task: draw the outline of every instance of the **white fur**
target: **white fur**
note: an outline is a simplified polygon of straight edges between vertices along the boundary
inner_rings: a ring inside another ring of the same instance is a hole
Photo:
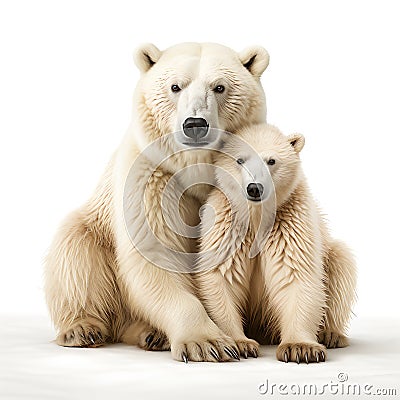
[[[304,145],[304,136],[297,134],[286,137],[274,127],[264,124],[246,127],[224,145],[231,153],[244,160],[240,165],[224,154],[216,156],[217,174],[220,190],[213,190],[209,196],[203,217],[202,237],[198,265],[200,271],[206,270],[212,259],[217,263],[216,268],[198,274],[196,281],[199,292],[205,306],[213,320],[222,330],[236,341],[242,355],[257,355],[258,343],[246,337],[245,330],[252,338],[279,344],[276,357],[282,361],[313,362],[324,361],[326,356],[324,344],[328,347],[341,347],[347,344],[345,333],[355,295],[356,272],[351,254],[345,245],[331,238],[318,208],[310,193],[301,168],[299,153]],[[262,204],[247,200],[244,193],[249,177],[265,182],[259,163],[240,143],[238,139],[244,140],[256,150],[260,158],[266,161],[272,158],[277,162],[269,167],[275,190],[276,202],[268,198]],[[260,228],[265,236],[257,258],[251,258],[251,247]],[[270,219],[263,217],[262,213],[275,216],[275,221],[268,235]],[[231,190],[232,181],[241,183],[243,191]],[[229,181],[220,171],[228,171],[231,175]],[[211,209],[214,224],[210,230]],[[229,194],[227,199],[222,192]]]
[[[247,122],[262,122],[265,118],[265,100],[259,77],[268,64],[266,50],[254,48],[240,55],[228,48],[215,44],[186,43],[161,51],[151,44],[143,45],[135,54],[135,61],[142,74],[134,95],[132,121],[126,135],[111,161],[92,198],[65,220],[56,236],[47,256],[45,271],[45,283],[46,297],[53,320],[58,330],[57,343],[66,346],[88,346],[123,340],[148,348],[143,331],[153,332],[155,327],[170,340],[173,357],[180,360],[211,361],[231,359],[223,347],[234,348],[236,344],[213,323],[195,294],[189,274],[177,274],[158,267],[139,252],[132,240],[152,248],[157,261],[162,264],[166,260],[165,246],[188,254],[196,245],[192,239],[179,236],[166,226],[161,207],[162,194],[172,175],[186,167],[212,161],[210,151],[190,148],[182,144],[182,133],[167,135],[182,126],[182,120],[190,116],[201,116],[207,118],[210,124],[209,139],[218,142],[217,128],[234,131]],[[198,224],[198,211],[208,192],[207,186],[190,187],[175,210],[190,225]],[[148,144],[160,138],[159,152],[142,156],[139,167],[133,171],[133,179],[126,184],[132,166]],[[196,173],[190,171],[174,183],[177,190],[189,185],[196,174],[202,174],[201,167],[196,167]],[[227,89],[220,95],[212,91],[216,82],[223,82]],[[172,84],[178,84],[183,88],[178,94],[170,91]],[[154,160],[170,157],[154,170]],[[207,181],[214,178],[207,172],[203,179]],[[147,223],[152,232],[142,229]]]

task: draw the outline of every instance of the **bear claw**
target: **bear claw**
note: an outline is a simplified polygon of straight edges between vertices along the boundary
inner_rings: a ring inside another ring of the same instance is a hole
[[[211,348],[210,350],[210,354],[218,361],[220,361],[220,357],[216,351],[215,349]]]
[[[232,358],[237,359],[235,360],[240,360],[239,354],[238,354],[234,348],[229,348],[225,346],[224,349],[225,353]]]
[[[326,358],[326,350],[321,344],[315,343],[300,342],[298,343],[283,343],[278,346],[277,353],[277,359],[286,363],[290,361],[299,364],[303,362],[307,364],[315,362],[318,363],[321,361],[324,362]]]

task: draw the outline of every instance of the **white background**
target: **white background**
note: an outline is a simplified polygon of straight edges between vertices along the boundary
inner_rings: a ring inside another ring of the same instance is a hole
[[[355,310],[359,319],[374,315],[399,317],[399,217],[400,87],[399,14],[396,2],[318,1],[200,1],[196,2],[160,1],[0,1],[0,97],[1,245],[0,310],[2,314],[46,314],[43,292],[42,259],[60,220],[90,195],[112,152],[121,139],[130,120],[132,92],[139,75],[132,61],[132,50],[142,42],[153,42],[161,49],[182,41],[211,41],[223,43],[239,51],[250,44],[262,45],[270,52],[271,62],[262,79],[267,98],[269,122],[277,125],[287,134],[298,131],[306,136],[306,146],[301,156],[312,190],[329,218],[334,235],[347,241],[356,254],[359,273],[359,300]]]

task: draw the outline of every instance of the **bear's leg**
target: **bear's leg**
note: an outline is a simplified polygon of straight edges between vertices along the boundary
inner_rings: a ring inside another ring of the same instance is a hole
[[[198,219],[198,201],[186,194],[180,195],[181,191],[180,184],[169,175],[160,170],[152,173],[150,178],[146,176],[147,172],[138,171],[132,178],[132,183],[128,182],[123,193],[118,190],[122,187],[117,184],[117,204],[128,204],[124,212],[117,210],[115,225],[119,274],[122,284],[126,291],[126,298],[132,315],[137,315],[152,326],[165,333],[169,339],[173,358],[180,361],[225,361],[240,357],[235,342],[229,337],[211,320],[202,304],[195,294],[190,273],[194,261],[193,250],[194,240],[185,232],[178,234],[166,217],[174,215],[174,221],[181,217],[183,221],[194,221],[194,215]],[[152,251],[142,255],[140,251],[140,244],[145,242],[146,248]],[[160,267],[168,267],[168,263],[179,269],[172,271]],[[171,249],[179,251],[183,258],[173,253]],[[150,168],[144,162],[140,167],[144,169]],[[183,223],[179,227],[186,229]],[[149,257],[156,258],[152,262]],[[179,273],[182,267],[184,272]],[[133,246],[132,241],[137,244]]]
[[[297,245],[295,240],[288,243],[289,237],[279,237],[271,238],[271,247],[266,253],[261,255],[261,263],[265,276],[265,283],[273,320],[275,319],[279,328],[281,341],[276,354],[278,360],[286,362],[315,362],[326,361],[326,348],[317,342],[317,335],[319,326],[322,320],[325,303],[325,296],[323,284],[323,267],[322,262],[317,262],[318,257],[313,254],[314,250],[305,246],[296,249]]]
[[[193,293],[188,274],[180,274],[168,271],[152,264],[135,250],[131,249],[125,254],[119,253],[120,268],[122,272],[121,276],[128,293],[128,298],[133,312],[141,317],[162,332],[166,334],[169,339],[173,358],[180,361],[227,361],[233,358],[239,358],[235,342],[225,334],[211,321],[199,299]]]
[[[121,303],[121,297],[112,268],[115,262],[115,254],[113,249],[101,244],[104,240],[98,236],[98,231],[95,226],[87,224],[85,210],[79,210],[72,213],[63,224],[57,234],[50,248],[46,259],[45,270],[45,290],[47,303],[54,323],[58,331],[56,342],[62,346],[74,347],[97,346],[109,341],[114,341],[118,339],[118,334],[124,322],[124,308]]]
[[[328,244],[328,252],[325,259],[325,267],[327,275],[327,304],[323,327],[319,333],[319,341],[324,344],[329,348],[344,347],[348,345],[348,340],[346,336],[346,330],[351,314],[351,309],[356,297],[356,269],[354,260],[352,254],[345,244],[339,241],[333,240]]]
[[[131,323],[121,337],[121,341],[127,344],[136,345],[141,348],[145,350],[157,351],[161,351],[170,350],[170,344],[168,339],[166,335],[162,332],[154,328],[147,323],[139,319],[137,319]]]
[[[226,275],[232,273],[235,265],[240,266],[241,270],[245,270],[245,275],[249,275],[248,267],[246,271],[245,265],[249,264],[249,260],[242,260],[238,257],[232,257],[222,265],[215,269],[197,275],[195,280],[199,295],[207,311],[211,318],[223,332],[234,339],[241,355],[245,358],[249,356],[258,357],[259,351],[259,344],[254,340],[247,338],[243,329],[243,320],[247,307],[249,296],[249,279],[242,275],[232,278],[228,280]],[[228,272],[223,275],[221,269]]]

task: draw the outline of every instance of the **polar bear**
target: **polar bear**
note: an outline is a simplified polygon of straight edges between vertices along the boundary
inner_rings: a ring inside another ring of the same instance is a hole
[[[136,51],[134,59],[141,75],[134,95],[132,121],[125,137],[113,156],[92,197],[81,207],[70,214],[62,224],[47,254],[45,265],[45,295],[52,319],[58,331],[56,342],[63,346],[96,346],[109,342],[125,341],[145,348],[160,349],[171,348],[173,358],[183,361],[217,361],[238,358],[235,342],[220,330],[207,314],[203,306],[195,294],[190,276],[163,269],[162,261],[167,259],[164,253],[169,246],[182,253],[193,251],[195,239],[183,237],[166,227],[161,202],[162,193],[171,177],[178,171],[183,171],[176,185],[187,188],[175,213],[195,226],[199,218],[199,207],[205,200],[209,190],[207,185],[191,186],[200,175],[207,182],[209,171],[202,166],[211,161],[211,152],[202,146],[218,142],[218,130],[234,131],[249,121],[256,123],[264,121],[266,112],[265,97],[259,78],[268,65],[269,57],[265,49],[256,46],[250,47],[238,53],[224,46],[210,43],[183,43],[161,51],[152,44],[145,44]],[[166,156],[164,162],[155,166],[151,156],[146,156],[145,149],[150,143],[158,140],[158,155]],[[150,247],[159,263],[152,262],[137,249],[135,242]],[[131,212],[133,232],[128,232],[124,206]],[[131,185],[126,185],[132,166],[140,156],[141,162],[136,164]],[[159,236],[155,239],[141,229],[146,224]],[[139,208],[146,202],[142,215]]]
[[[347,346],[345,333],[355,295],[356,275],[355,265],[351,253],[343,243],[333,239],[328,232],[326,224],[309,191],[306,179],[302,171],[299,154],[304,144],[304,137],[299,133],[286,137],[276,128],[270,125],[258,124],[244,128],[226,140],[222,151],[215,156],[217,186],[209,195],[207,202],[202,210],[202,236],[198,262],[199,272],[196,277],[196,283],[200,297],[213,321],[228,335],[234,339],[242,356],[258,356],[258,342],[246,337],[245,333],[265,343],[279,344],[276,357],[281,361],[312,362],[326,361],[326,348]],[[263,230],[262,224],[267,224],[271,215],[270,231],[262,233],[265,238],[256,257],[251,258],[250,250],[258,230]],[[214,268],[210,269],[211,260],[217,260]],[[238,239],[244,225],[244,234]],[[248,220],[244,219],[248,210]],[[275,194],[270,190],[275,187]]]

